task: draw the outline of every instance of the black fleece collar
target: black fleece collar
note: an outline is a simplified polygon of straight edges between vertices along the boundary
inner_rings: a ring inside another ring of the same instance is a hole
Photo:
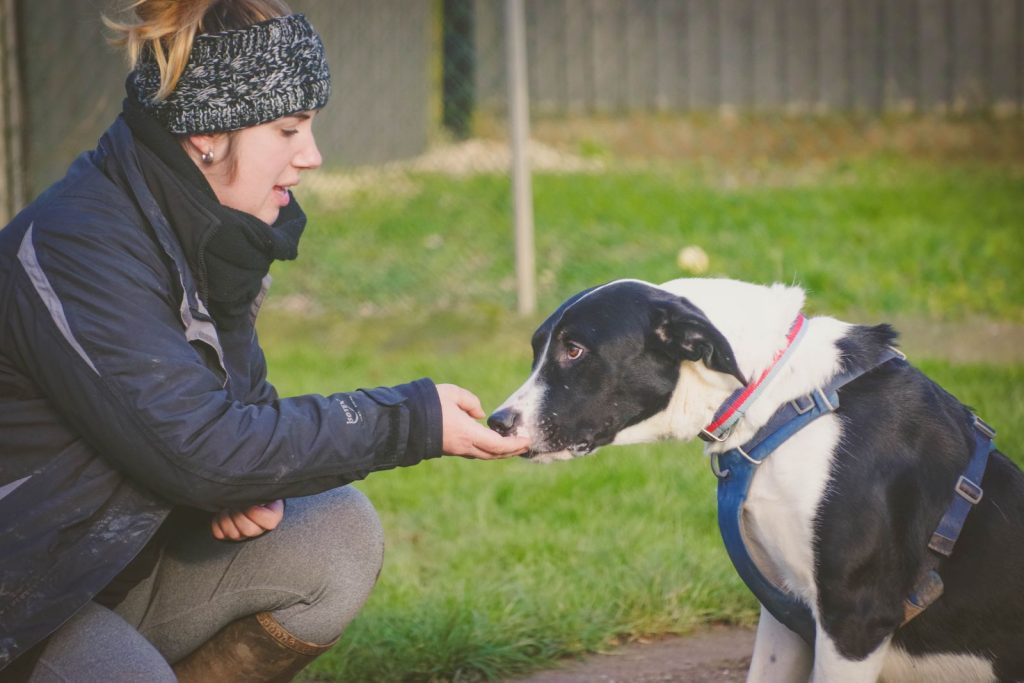
[[[196,277],[198,292],[220,327],[231,330],[245,323],[251,306],[273,261],[296,259],[298,242],[305,227],[306,217],[293,196],[272,227],[253,215],[220,204],[202,172],[188,156],[175,137],[133,102],[125,100],[123,116],[138,143],[140,165],[147,184],[183,246],[189,266]]]

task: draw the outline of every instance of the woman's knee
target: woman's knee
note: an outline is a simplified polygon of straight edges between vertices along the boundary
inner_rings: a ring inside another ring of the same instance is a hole
[[[363,493],[351,486],[345,486],[316,496],[318,539],[317,551],[329,566],[341,568],[343,571],[332,571],[327,574],[349,583],[358,577],[368,580],[371,588],[382,566],[384,546],[384,535],[380,519],[373,505]]]
[[[369,498],[351,485],[327,491],[321,494],[326,500],[331,509],[332,517],[338,522],[340,526],[344,525],[355,535],[363,534],[368,542],[375,543],[379,546],[383,546],[383,532],[379,516]]]
[[[315,538],[315,543],[307,544],[311,554],[306,569],[316,582],[309,597],[301,602],[274,612],[274,616],[287,630],[314,643],[332,642],[359,612],[376,583],[382,564],[384,543],[381,522],[374,508],[364,494],[349,486],[302,499],[290,500],[288,504],[296,514],[293,523],[301,526],[305,535]]]
[[[364,494],[349,485],[312,496],[288,500],[285,515],[286,525],[271,533],[282,532],[295,535],[288,543],[296,554],[289,559],[299,563],[318,584],[314,589],[318,592],[339,589],[356,595],[363,592],[368,593],[375,582],[382,566],[384,542],[383,530],[377,512]]]

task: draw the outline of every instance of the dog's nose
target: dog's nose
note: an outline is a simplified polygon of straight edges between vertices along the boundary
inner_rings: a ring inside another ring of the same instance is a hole
[[[496,411],[488,418],[487,423],[490,428],[503,436],[507,436],[513,433],[520,420],[521,415],[517,410],[506,407]]]

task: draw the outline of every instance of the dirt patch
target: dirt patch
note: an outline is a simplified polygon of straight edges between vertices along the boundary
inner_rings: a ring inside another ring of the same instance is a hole
[[[303,179],[303,191],[317,198],[323,208],[340,210],[355,197],[378,195],[390,198],[412,196],[421,188],[415,178],[415,173],[433,173],[460,178],[480,174],[505,175],[511,170],[511,152],[507,141],[492,139],[474,139],[436,147],[415,158],[366,167],[338,170],[322,170]],[[604,162],[575,155],[531,139],[527,146],[527,156],[530,169],[535,172],[560,173],[596,173],[606,170]]]
[[[737,683],[745,680],[754,641],[754,630],[728,627],[714,627],[690,636],[669,638],[649,643],[633,643],[609,652],[590,655],[578,660],[569,660],[558,668],[507,682],[517,683]]]
[[[619,159],[710,161],[727,165],[743,165],[762,162],[804,164],[811,162],[832,162],[886,154],[933,163],[952,162],[974,162],[1004,164],[1019,167],[1024,154],[1024,127],[1017,118],[963,118],[934,117],[754,116],[669,117],[636,115],[623,117],[541,118],[531,123],[531,134],[539,141],[562,149],[604,151]],[[495,125],[485,132],[499,138],[503,131]]]

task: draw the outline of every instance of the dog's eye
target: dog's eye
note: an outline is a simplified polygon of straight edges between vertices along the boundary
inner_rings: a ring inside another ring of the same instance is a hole
[[[585,348],[575,343],[569,342],[566,345],[566,355],[569,360],[577,360],[583,356],[585,352]]]

